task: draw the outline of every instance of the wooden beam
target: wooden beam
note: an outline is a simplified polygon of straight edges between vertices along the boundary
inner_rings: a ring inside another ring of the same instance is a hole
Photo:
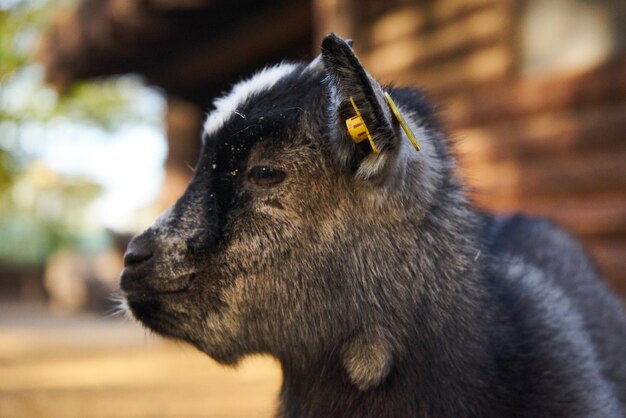
[[[148,81],[161,87],[168,93],[186,98],[204,107],[210,102],[213,96],[254,69],[284,59],[309,58],[312,28],[310,0],[245,0],[234,2],[223,0],[187,0],[177,3],[166,0],[84,0],[77,8],[72,10],[53,26],[42,42],[39,55],[45,66],[47,79],[61,89],[78,80],[132,72],[144,75]]]
[[[235,81],[246,75],[245,71],[253,64],[268,65],[268,57],[274,57],[276,52],[293,44],[293,40],[299,41],[310,36],[311,28],[311,14],[306,1],[292,1],[260,14],[243,18],[234,23],[230,27],[201,45],[191,49],[183,49],[171,60],[164,63],[148,75],[149,80],[158,85],[167,85],[169,90],[177,91],[193,89],[205,83],[207,79],[226,79]],[[301,58],[310,58],[311,52],[308,39],[299,53]],[[286,59],[280,56],[277,60]],[[226,84],[221,88],[228,88]]]
[[[328,34],[332,32],[336,33],[340,36],[347,38],[351,38],[355,37],[354,28],[355,23],[353,13],[355,6],[355,0],[312,0],[313,28],[313,41],[312,48],[316,51],[318,51],[323,38]]]

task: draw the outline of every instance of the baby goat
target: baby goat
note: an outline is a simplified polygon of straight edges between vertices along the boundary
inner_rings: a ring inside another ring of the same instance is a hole
[[[264,69],[218,100],[204,127],[203,146],[194,178],[179,201],[128,246],[121,285],[133,315],[149,328],[165,336],[186,340],[222,364],[234,364],[247,354],[266,353],[279,360],[284,374],[278,416],[290,417],[621,417],[626,409],[626,317],[619,301],[608,292],[577,240],[547,222],[521,216],[499,217],[474,209],[454,173],[454,161],[431,108],[419,91],[382,87],[362,66],[348,43],[333,34],[323,39],[321,56],[308,64],[282,64]],[[357,107],[372,139],[356,143],[346,129],[346,120],[354,116]],[[422,146],[416,153],[383,93],[388,92]]]

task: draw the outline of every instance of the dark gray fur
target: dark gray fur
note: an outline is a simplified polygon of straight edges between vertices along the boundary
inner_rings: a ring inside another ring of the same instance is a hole
[[[422,140],[422,152],[412,150],[382,98],[383,88],[365,71],[347,43],[332,34],[322,43],[322,56],[308,66],[300,65],[269,88],[249,94],[218,131],[207,136],[194,178],[183,197],[159,221],[130,244],[121,284],[134,316],[159,334],[187,341],[223,364],[235,364],[247,354],[266,353],[280,360],[284,376],[278,416],[291,417],[621,417],[626,407],[626,319],[619,301],[607,290],[578,242],[550,223],[521,216],[497,217],[474,209],[454,174],[454,161],[430,106],[417,91],[388,88]],[[346,136],[344,120],[353,115],[347,98],[354,96],[382,153],[375,156],[366,142],[356,145]],[[268,188],[251,183],[246,173],[257,164],[285,170],[286,181]]]

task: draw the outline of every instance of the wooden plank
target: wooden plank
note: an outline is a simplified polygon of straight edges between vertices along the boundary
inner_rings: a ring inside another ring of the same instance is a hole
[[[492,12],[500,8],[503,3],[492,0],[445,0],[426,4],[417,2],[409,5],[403,2],[398,2],[398,5],[383,12],[368,17],[371,21],[369,35],[365,45],[370,49],[391,44],[408,37],[414,37],[431,31],[453,26],[457,26],[460,22],[483,12]],[[504,23],[501,14],[498,12],[500,22]],[[473,27],[468,29],[482,30],[482,28]],[[494,22],[488,22],[491,26]]]
[[[626,236],[626,189],[610,193],[573,195],[561,196],[557,198],[545,197],[536,198],[530,197],[521,202],[521,209],[525,212],[535,215],[549,218],[564,226],[578,235],[588,237],[611,236],[622,234]]]
[[[457,151],[473,161],[496,161],[506,158],[527,158],[551,152],[582,152],[589,149],[622,143],[626,137],[626,100],[619,103],[561,110],[487,125],[462,128],[455,131],[454,136],[459,140],[454,144]]]
[[[482,47],[489,46],[500,43],[505,38],[510,26],[503,16],[502,11],[495,7],[490,7],[465,16],[449,24],[436,27],[425,33],[413,32],[381,44],[360,54],[360,58],[370,72],[379,77],[386,78],[394,77],[405,73],[409,70],[413,71],[429,62],[440,61],[445,61],[454,56],[466,56],[471,54]]]
[[[626,189],[626,171],[623,166],[626,159],[626,146],[615,147],[581,153],[551,155],[527,161],[506,160],[497,162],[472,164],[464,160],[463,172],[469,184],[477,190],[476,196],[482,201],[483,197],[488,200],[498,195],[513,201],[517,198],[545,195],[555,197],[568,194],[585,193],[593,193]]]
[[[513,82],[488,83],[477,85],[470,90],[451,94],[447,97],[439,96],[446,109],[447,119],[453,128],[464,127],[511,119],[525,115],[570,107],[618,101],[626,97],[626,55],[622,55],[613,61],[592,70],[570,74],[559,74],[541,77],[524,78]]]
[[[380,80],[393,82],[399,86],[419,87],[423,88],[432,95],[438,95],[461,89],[468,85],[490,81],[505,79],[509,74],[511,62],[511,54],[507,46],[496,44],[483,47],[467,55],[452,56],[447,59],[423,66],[418,65],[414,68],[410,68],[405,71],[397,73],[391,73]]]
[[[505,3],[508,3],[512,0],[438,0],[433,2],[423,2],[423,11],[435,22],[444,22],[462,15],[473,12],[478,9],[494,5],[500,6]],[[405,1],[399,0],[403,3]]]
[[[313,0],[313,13],[315,17],[315,39],[314,48],[319,47],[319,42],[324,35],[332,31],[355,41],[355,46],[360,53],[386,42],[393,42],[399,38],[418,31],[423,31],[482,9],[507,3],[512,0],[439,0],[435,2],[407,2],[403,0],[390,0],[383,2],[376,0]]]
[[[586,240],[585,244],[598,264],[600,271],[608,280],[612,288],[616,290],[626,301],[626,236],[622,236],[621,238],[617,238],[600,240]]]

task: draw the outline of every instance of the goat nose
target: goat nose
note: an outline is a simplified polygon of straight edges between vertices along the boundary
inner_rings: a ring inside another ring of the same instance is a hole
[[[152,240],[142,235],[132,238],[124,255],[124,265],[127,267],[140,264],[145,261],[149,260],[153,256],[154,250],[154,245]]]

